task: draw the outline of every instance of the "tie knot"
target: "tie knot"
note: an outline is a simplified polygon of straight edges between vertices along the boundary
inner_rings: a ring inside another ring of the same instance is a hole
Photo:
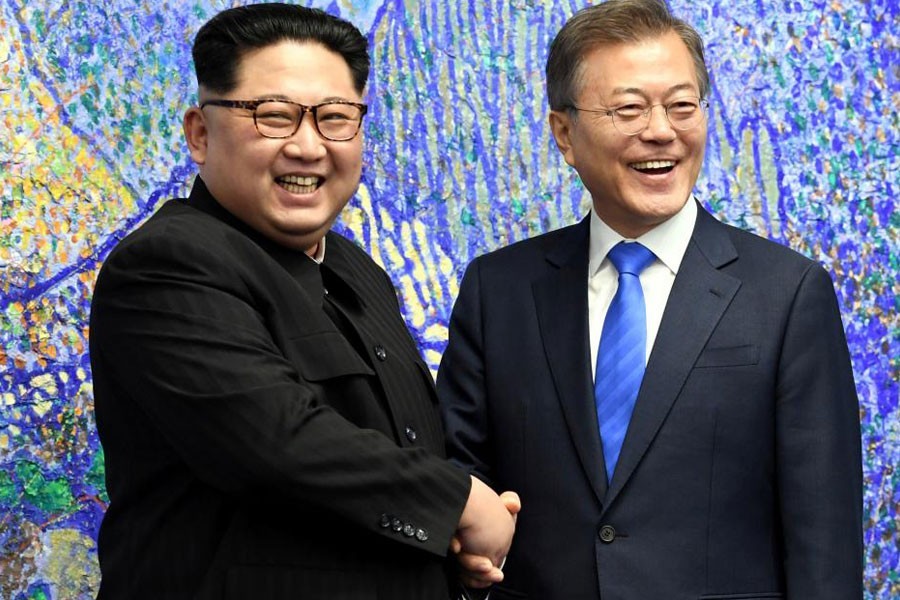
[[[655,259],[655,255],[647,248],[638,242],[632,243],[620,242],[609,251],[608,256],[616,268],[619,274],[628,273],[637,276]]]

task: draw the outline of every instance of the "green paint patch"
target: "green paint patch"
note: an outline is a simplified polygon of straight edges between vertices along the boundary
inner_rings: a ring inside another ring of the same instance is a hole
[[[62,511],[74,504],[74,498],[68,483],[63,477],[47,481],[39,466],[30,462],[24,461],[16,464],[16,474],[22,485],[23,492],[27,501],[43,511],[50,513],[57,513]]]
[[[15,500],[18,494],[15,483],[11,475],[5,471],[1,471],[0,474],[0,503],[8,504]]]

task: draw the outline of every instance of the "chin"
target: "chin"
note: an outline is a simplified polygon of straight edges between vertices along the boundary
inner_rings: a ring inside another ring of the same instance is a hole
[[[683,207],[689,196],[689,192],[682,192],[674,193],[670,192],[663,195],[658,196],[653,203],[652,210],[657,213],[671,215],[676,213]]]

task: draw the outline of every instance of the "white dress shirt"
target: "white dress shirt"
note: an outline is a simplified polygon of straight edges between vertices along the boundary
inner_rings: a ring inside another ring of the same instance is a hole
[[[645,299],[647,325],[647,336],[645,361],[649,358],[670,292],[694,228],[698,208],[692,194],[681,210],[669,219],[638,238],[630,241],[638,241],[654,253],[656,258],[639,276]],[[588,283],[588,300],[592,373],[595,377],[597,354],[604,320],[618,286],[618,272],[607,256],[610,249],[620,242],[626,239],[609,227],[591,210]]]

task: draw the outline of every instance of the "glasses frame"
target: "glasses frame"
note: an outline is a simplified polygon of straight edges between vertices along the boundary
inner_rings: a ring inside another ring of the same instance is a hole
[[[689,99],[695,99],[702,113],[704,118],[708,116],[709,102],[707,99],[694,96],[687,96],[665,103],[652,104],[646,107],[640,117],[643,121],[643,127],[634,132],[625,132],[620,129],[616,118],[617,112],[621,107],[609,109],[594,109],[582,108],[570,103],[566,108],[578,111],[604,115],[610,117],[616,130],[623,135],[632,137],[640,134],[648,128],[650,123],[650,114],[653,109],[658,106],[664,107],[665,116],[667,121],[673,129],[680,131],[688,131],[696,127],[702,122],[702,118],[695,123],[687,127],[681,127],[675,124],[669,116],[669,108],[676,103]]]
[[[298,131],[306,113],[312,113],[314,127],[318,135],[325,140],[337,142],[349,141],[357,137],[360,130],[363,117],[367,114],[368,108],[367,104],[341,100],[334,100],[313,105],[306,105],[279,98],[265,98],[254,100],[239,100],[217,99],[206,100],[198,106],[201,110],[207,105],[251,110],[255,127],[260,136],[270,139],[285,139],[293,136]],[[360,115],[357,127],[352,136],[345,138],[333,138],[326,135],[320,130],[316,112],[321,107],[335,104],[353,106],[360,110]],[[294,105],[300,108],[300,116],[290,134],[276,136],[264,134],[260,131],[257,121],[257,109],[261,104],[275,102]]]

